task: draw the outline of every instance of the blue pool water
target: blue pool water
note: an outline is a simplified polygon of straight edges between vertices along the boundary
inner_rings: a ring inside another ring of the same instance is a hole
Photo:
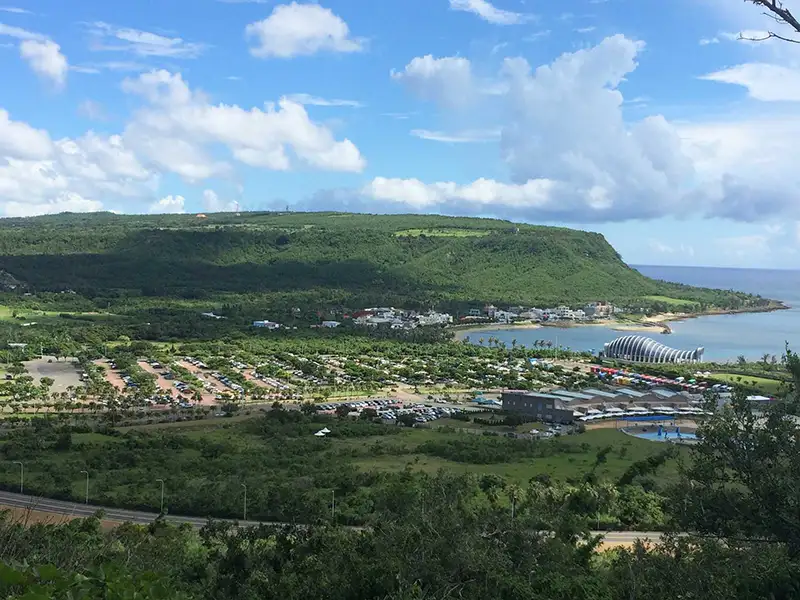
[[[663,421],[674,421],[676,417],[673,415],[670,416],[666,415],[644,415],[640,416],[627,416],[619,419],[632,422],[640,422]]]
[[[636,437],[652,441],[675,441],[679,440],[684,441],[694,441],[698,440],[697,436],[693,433],[681,433],[679,437],[674,432],[670,432],[668,436],[662,435],[660,438],[657,431],[649,431],[647,432],[637,432],[639,433],[629,432]]]

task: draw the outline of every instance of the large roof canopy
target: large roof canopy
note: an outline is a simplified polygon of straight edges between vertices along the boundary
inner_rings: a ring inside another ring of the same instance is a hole
[[[684,351],[671,348],[645,336],[630,335],[618,338],[604,345],[604,357],[615,358],[638,362],[661,363],[686,362],[698,362],[702,360],[704,349],[700,348]]]

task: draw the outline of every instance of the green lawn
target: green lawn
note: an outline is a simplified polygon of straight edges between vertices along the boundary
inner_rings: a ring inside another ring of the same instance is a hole
[[[40,319],[55,319],[64,314],[72,315],[75,319],[91,321],[102,321],[116,318],[120,318],[119,315],[108,313],[87,313],[67,311],[52,311],[38,310],[23,308],[16,308],[4,305],[0,305],[0,320],[10,320],[22,322]],[[16,312],[16,317],[13,316]]]
[[[726,383],[732,384],[751,385],[757,388],[765,394],[770,395],[775,395],[785,389],[785,384],[780,380],[748,375],[743,375],[728,373],[713,373],[713,379]]]
[[[564,480],[573,477],[579,477],[592,468],[598,450],[606,446],[611,446],[615,449],[609,454],[607,462],[596,471],[601,478],[617,479],[635,461],[660,452],[665,448],[662,444],[639,439],[613,429],[600,429],[573,436],[564,436],[559,439],[570,444],[588,443],[590,447],[586,452],[565,454],[519,462],[492,464],[466,464],[417,453],[401,453],[381,455],[369,458],[358,458],[352,462],[363,470],[397,471],[408,468],[428,472],[434,472],[443,469],[459,472],[498,474],[521,484],[540,474],[547,474],[556,479]],[[437,435],[446,435],[432,430],[416,429],[398,436],[391,443],[412,448]],[[673,480],[677,474],[677,462],[671,461],[660,472],[662,479]],[[688,452],[688,448],[680,446],[680,452],[684,455]],[[362,445],[369,447],[369,443],[361,439]],[[535,424],[527,424],[527,429],[533,428]]]

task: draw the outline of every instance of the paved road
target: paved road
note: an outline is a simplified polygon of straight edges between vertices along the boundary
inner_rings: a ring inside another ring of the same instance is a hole
[[[100,510],[104,511],[104,519],[110,521],[144,524],[152,523],[158,515],[154,513],[104,507],[51,499],[0,491],[0,509],[9,507],[27,509],[70,517],[90,517]],[[592,532],[604,535],[604,541],[609,544],[631,544],[638,540],[659,540],[661,532],[613,531],[615,532]],[[194,517],[167,515],[166,521],[177,524],[187,523],[197,528],[201,528],[207,524],[207,519]],[[229,519],[214,519],[218,521],[235,522],[244,526],[255,526],[261,524],[268,524],[278,525],[282,523],[263,523],[251,521],[236,521]]]

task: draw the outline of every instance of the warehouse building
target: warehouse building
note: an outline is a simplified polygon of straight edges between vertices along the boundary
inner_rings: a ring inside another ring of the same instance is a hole
[[[528,416],[533,417],[544,422],[549,422],[565,424],[570,424],[575,421],[574,410],[567,405],[568,399],[558,395],[534,392],[514,391],[516,392],[504,392],[501,396],[503,410]]]

